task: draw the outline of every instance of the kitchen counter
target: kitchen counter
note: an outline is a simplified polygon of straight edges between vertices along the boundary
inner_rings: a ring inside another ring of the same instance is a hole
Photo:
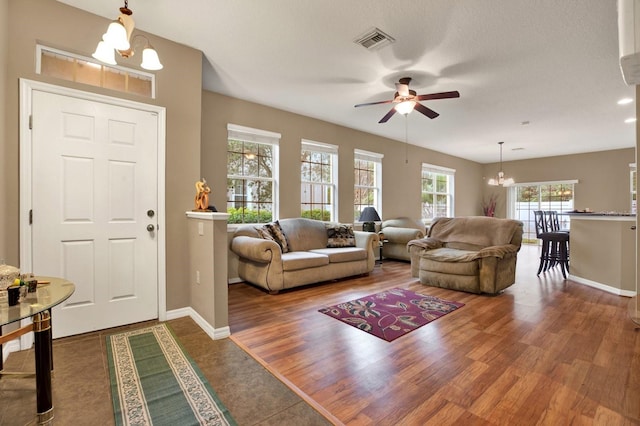
[[[608,213],[564,213],[571,217],[570,234],[570,278],[574,281],[624,296],[634,296],[636,288],[635,281],[635,266],[636,262],[635,239],[636,216],[630,214]]]
[[[609,219],[607,218],[618,220],[635,220],[637,215],[629,213],[607,212],[566,212],[564,213],[560,213],[558,214],[570,216],[571,218],[596,219]]]

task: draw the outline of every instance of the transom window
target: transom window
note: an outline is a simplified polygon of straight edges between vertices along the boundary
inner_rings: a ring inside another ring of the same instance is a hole
[[[277,171],[278,147],[280,134],[228,124],[227,180],[227,212],[230,216],[227,223],[265,223],[274,220],[277,216]]]
[[[107,65],[96,62],[94,59],[56,49],[40,45],[36,45],[36,73],[62,79],[132,94],[155,98],[155,74],[116,65]]]
[[[303,140],[301,154],[301,217],[326,221],[335,221],[337,216],[336,199],[337,165],[337,158],[338,146]]]
[[[361,213],[364,208],[370,206],[375,207],[380,216],[382,213],[381,209],[382,187],[382,159],[384,155],[361,150],[355,150],[354,153],[354,221],[358,221]]]
[[[454,217],[454,182],[455,170],[428,164],[422,163],[421,190],[422,220],[427,224],[437,217]]]

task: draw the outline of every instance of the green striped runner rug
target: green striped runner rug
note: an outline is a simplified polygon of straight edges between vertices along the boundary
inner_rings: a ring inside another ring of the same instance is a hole
[[[215,392],[193,360],[187,355],[167,325],[160,324],[153,326],[107,336],[107,353],[109,365],[111,388],[116,425],[236,425],[225,406],[221,403]]]

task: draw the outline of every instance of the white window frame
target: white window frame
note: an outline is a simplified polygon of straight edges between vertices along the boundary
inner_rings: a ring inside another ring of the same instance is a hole
[[[426,193],[432,194],[434,198],[438,195],[446,195],[447,199],[447,207],[446,205],[447,212],[446,217],[453,217],[455,214],[455,176],[456,170],[449,168],[426,163],[422,163],[420,179],[421,179],[421,199],[422,201],[422,195]],[[432,192],[427,192],[423,190],[423,173],[429,173],[446,176],[447,180],[447,187],[445,192],[438,192],[435,183]],[[425,225],[429,225],[436,216],[432,217],[425,217],[424,212],[421,201],[421,217]]]
[[[227,153],[229,140],[237,140],[245,142],[269,145],[272,146],[273,157],[272,160],[272,174],[271,178],[245,175],[230,175],[227,171],[227,179],[247,179],[271,182],[272,186],[272,220],[277,220],[279,216],[279,144],[282,134],[274,132],[237,125],[229,123],[227,126],[228,133],[227,140]],[[238,223],[230,224],[235,226],[249,222]]]
[[[522,221],[525,225],[524,234],[524,241],[530,241],[535,239],[537,244],[538,242],[535,236],[535,219],[533,218],[528,219],[517,214],[516,208],[517,196],[516,192],[518,188],[523,187],[535,186],[564,185],[573,185],[573,199],[575,202],[575,184],[580,182],[576,179],[572,180],[547,181],[539,182],[531,182],[517,183],[508,187],[507,196],[507,216],[508,218]],[[561,219],[561,228],[566,229],[570,228],[570,216],[563,215]],[[546,210],[539,203],[535,210]],[[570,204],[569,208],[573,208],[574,206]]]
[[[331,188],[330,213],[330,221],[337,221],[338,203],[338,146],[321,142],[302,139],[301,144],[301,151],[309,151],[317,153],[322,153],[329,154],[331,159],[331,167],[330,182],[317,182],[306,180],[303,177],[301,171],[301,192],[303,185],[319,185]],[[303,204],[301,198],[301,213],[302,211]]]
[[[374,190],[374,202],[371,206],[375,208],[381,218],[383,217],[382,208],[382,162],[384,155],[382,154],[358,149],[354,149],[354,162],[353,166],[355,171],[355,164],[357,160],[366,161],[374,163],[374,179],[375,181],[373,186],[358,185],[355,181],[354,184],[354,194],[356,189],[370,189]],[[354,214],[360,206],[364,206],[363,204],[355,205],[355,195],[353,204],[354,210]],[[361,223],[358,219],[354,217],[354,223]]]

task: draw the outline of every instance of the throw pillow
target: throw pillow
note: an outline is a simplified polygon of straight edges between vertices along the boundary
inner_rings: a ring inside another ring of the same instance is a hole
[[[278,221],[268,223],[264,226],[268,228],[271,235],[274,239],[274,241],[278,243],[282,249],[282,253],[289,253],[289,248],[288,243],[285,235]]]
[[[352,225],[348,224],[340,224],[336,225],[327,225],[328,248],[347,247],[355,247],[355,237]]]
[[[263,227],[254,227],[254,228],[258,233],[261,238],[275,242],[277,241],[274,238],[271,234],[270,229],[265,226],[261,226]]]

